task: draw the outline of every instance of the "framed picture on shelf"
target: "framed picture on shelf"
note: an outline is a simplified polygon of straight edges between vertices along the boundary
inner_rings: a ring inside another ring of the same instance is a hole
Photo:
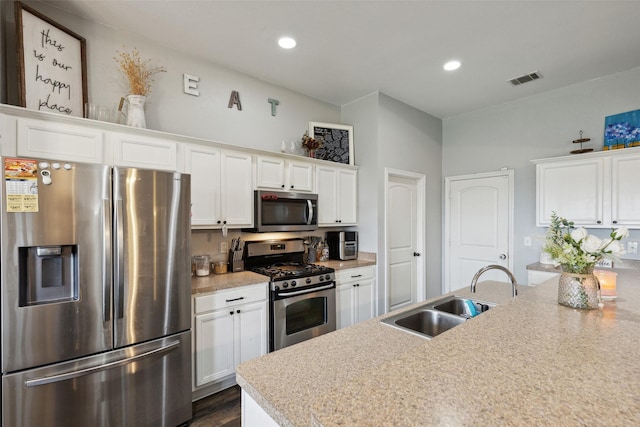
[[[316,150],[315,157],[319,159],[331,161],[339,163],[354,165],[353,126],[347,125],[322,123],[318,122],[309,122],[309,136],[322,142],[322,147]]]
[[[605,119],[604,142],[603,150],[612,150],[640,146],[640,110],[636,110],[604,117]]]
[[[80,117],[84,116],[83,111],[87,98],[86,42],[84,38],[20,2],[15,2],[15,11],[19,92],[19,102],[21,106],[31,109]]]

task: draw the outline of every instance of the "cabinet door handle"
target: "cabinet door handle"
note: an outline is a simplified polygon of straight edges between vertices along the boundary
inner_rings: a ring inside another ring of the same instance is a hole
[[[285,188],[285,185],[283,184],[282,183],[281,188]]]
[[[614,224],[617,224],[617,221],[615,220],[611,222]]]
[[[601,224],[603,222],[599,220],[598,219],[597,224]]]
[[[240,313],[240,312],[239,308],[236,312],[236,313]]]
[[[239,298],[227,299],[225,300],[227,303],[230,302],[242,300],[245,298],[243,297],[237,297]]]
[[[359,275],[352,275],[351,278],[355,278],[362,277],[362,274],[357,274]]]
[[[233,315],[235,313],[232,311],[230,311],[230,315]]]
[[[418,252],[414,252],[413,255],[414,257],[418,257],[422,255]]]

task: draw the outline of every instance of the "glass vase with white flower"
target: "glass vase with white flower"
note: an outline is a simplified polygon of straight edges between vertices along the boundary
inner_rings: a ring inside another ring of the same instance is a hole
[[[543,251],[550,254],[555,263],[561,265],[562,273],[559,281],[558,300],[560,304],[576,308],[597,308],[599,301],[599,288],[597,279],[593,274],[594,264],[603,259],[609,259],[619,263],[619,256],[625,253],[624,247],[620,241],[628,236],[628,231],[625,226],[611,231],[609,238],[603,240],[594,235],[590,235],[584,227],[576,228],[573,222],[559,216],[554,212],[551,217],[552,221],[547,233],[545,245]]]

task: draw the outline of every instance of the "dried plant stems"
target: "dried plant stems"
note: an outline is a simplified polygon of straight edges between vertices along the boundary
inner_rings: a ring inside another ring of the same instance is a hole
[[[151,59],[143,60],[140,58],[140,54],[136,47],[130,53],[125,51],[116,51],[117,55],[114,59],[119,65],[121,70],[128,80],[130,94],[135,95],[148,95],[151,91],[151,85],[154,81],[152,77],[154,74],[167,71],[163,66],[150,68],[149,63]]]

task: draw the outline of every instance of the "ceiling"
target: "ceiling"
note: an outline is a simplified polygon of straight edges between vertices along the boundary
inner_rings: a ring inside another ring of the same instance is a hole
[[[442,119],[640,66],[640,32],[638,28],[640,1],[515,1],[403,1],[397,0],[375,1],[264,1],[92,0],[41,0],[53,6],[102,24],[191,54],[206,60],[336,105],[343,105],[377,90],[427,113]],[[507,82],[511,78],[538,70],[544,78],[515,87]],[[292,35],[299,44],[287,52],[276,45],[281,35]],[[452,72],[443,71],[442,64],[451,59],[461,60],[462,68]]]

